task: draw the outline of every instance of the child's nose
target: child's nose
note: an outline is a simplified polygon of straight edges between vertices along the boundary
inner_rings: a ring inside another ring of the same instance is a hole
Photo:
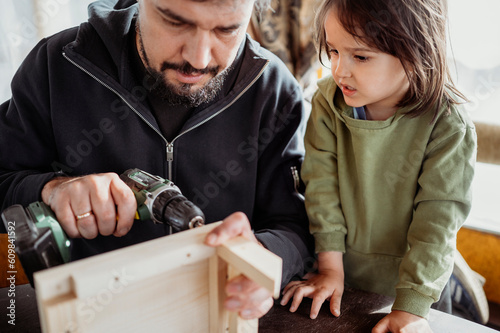
[[[334,76],[341,77],[348,77],[352,74],[351,73],[348,62],[347,60],[341,57],[339,57],[334,65],[332,62],[332,73]]]

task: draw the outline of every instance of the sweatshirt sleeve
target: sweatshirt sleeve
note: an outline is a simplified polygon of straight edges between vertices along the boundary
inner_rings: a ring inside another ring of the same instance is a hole
[[[306,185],[305,202],[310,225],[310,230],[314,237],[316,252],[335,251],[345,252],[345,238],[347,231],[345,220],[340,203],[339,182],[337,160],[337,137],[335,131],[335,125],[334,116],[327,101],[320,93],[316,93],[312,102],[312,112],[307,127],[305,138],[306,153],[302,171],[302,176]]]
[[[462,127],[457,130],[450,131],[447,127],[454,127],[449,123],[457,119],[456,115],[445,116],[441,125],[436,125],[433,135],[427,146],[426,155],[418,181],[418,189],[414,202],[414,214],[408,233],[409,250],[404,257],[400,266],[399,282],[396,287],[396,299],[392,310],[402,310],[424,317],[428,315],[431,304],[439,300],[440,294],[451,275],[454,263],[454,253],[456,249],[456,235],[469,213],[471,206],[471,184],[473,179],[476,154],[476,134],[472,122],[465,120]]]
[[[54,147],[54,141],[49,112],[50,99],[48,89],[49,76],[47,69],[47,45],[46,40],[42,40],[29,54],[15,75],[12,82],[12,98],[0,105],[0,168],[0,205],[2,210],[13,204],[27,205],[32,202],[41,200],[41,191],[45,183],[57,175],[57,168],[51,167],[56,159]]]

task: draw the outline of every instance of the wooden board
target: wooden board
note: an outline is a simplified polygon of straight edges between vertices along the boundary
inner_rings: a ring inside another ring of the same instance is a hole
[[[240,237],[232,240],[218,248],[209,247],[203,244],[206,234],[220,223],[216,223],[96,256],[35,273],[34,278],[41,326],[44,332],[218,332],[237,332],[239,328],[230,326],[229,315],[222,306],[225,296],[224,287],[228,277],[228,269],[235,267],[244,274],[275,293],[281,283],[281,259],[258,245]],[[246,325],[245,321],[238,320],[237,325]],[[257,332],[257,327],[252,331]]]

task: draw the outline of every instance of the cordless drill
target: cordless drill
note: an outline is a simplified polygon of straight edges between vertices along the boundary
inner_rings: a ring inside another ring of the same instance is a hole
[[[47,205],[42,202],[34,202],[25,208],[20,205],[13,205],[4,210],[1,216],[10,239],[15,239],[15,250],[26,274],[33,287],[33,273],[68,262],[70,258],[70,249],[71,241],[63,231],[55,215]],[[171,232],[176,232],[204,225],[204,215],[200,208],[184,197],[179,189],[173,182],[137,169],[129,169],[119,176],[133,190],[137,203],[137,209],[135,219],[140,220],[151,220],[155,223],[167,224],[171,228]]]

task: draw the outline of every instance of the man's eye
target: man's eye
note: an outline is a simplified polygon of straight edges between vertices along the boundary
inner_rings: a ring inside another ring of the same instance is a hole
[[[171,26],[174,27],[180,27],[184,25],[184,23],[183,22],[175,21],[174,21],[167,19],[163,18],[165,19],[163,19],[166,24]]]
[[[218,31],[220,34],[230,36],[228,35],[232,35],[236,33],[237,33],[238,29],[236,28],[219,28]]]

